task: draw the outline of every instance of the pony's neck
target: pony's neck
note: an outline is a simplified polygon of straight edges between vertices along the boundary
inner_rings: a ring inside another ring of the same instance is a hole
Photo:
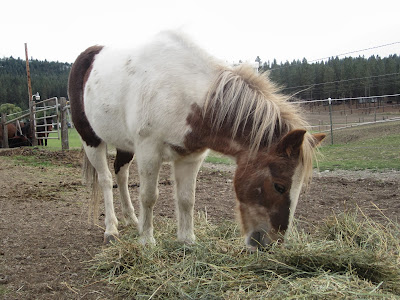
[[[230,127],[226,126],[222,126],[218,129],[212,128],[210,117],[203,115],[202,110],[198,105],[194,104],[192,106],[192,112],[187,119],[188,124],[191,126],[192,130],[185,138],[185,148],[190,152],[196,151],[200,149],[208,148],[220,153],[237,158],[244,153],[248,153],[250,149],[250,145],[248,137],[245,133],[238,134],[232,139],[232,131]]]
[[[246,145],[237,140],[233,139],[229,136],[224,135],[224,133],[215,136],[209,139],[206,147],[210,149],[223,154],[226,155],[234,157],[237,159],[239,156],[245,152],[249,152],[249,148],[248,145]]]

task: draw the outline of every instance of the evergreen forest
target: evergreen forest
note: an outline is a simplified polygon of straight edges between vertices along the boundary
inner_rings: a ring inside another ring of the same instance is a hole
[[[294,95],[302,100],[325,99],[329,97],[333,99],[355,97],[386,95],[400,94],[400,57],[395,54],[387,57],[372,56],[368,58],[360,57],[333,58],[323,61],[308,63],[306,59],[291,62],[279,63],[275,60],[271,62],[262,62],[259,56],[255,59],[260,63],[260,72],[268,71],[272,80],[279,84],[285,94]],[[66,63],[31,60],[30,65],[32,88],[33,93],[39,92],[42,100],[52,97],[67,97],[67,89],[68,75],[72,64]],[[16,105],[24,110],[28,108],[28,93],[25,60],[11,58],[0,58],[0,104],[9,103]]]
[[[283,63],[278,64],[275,59],[272,63],[268,62],[261,64],[260,70],[270,72],[270,78],[280,86],[285,94],[293,95],[302,100],[317,100],[330,98],[335,99],[400,94],[400,57],[395,54],[384,58],[377,56],[372,56],[368,58],[361,57],[331,58],[326,61],[308,63],[306,59]],[[260,62],[260,57],[255,60]]]
[[[30,60],[29,63],[31,77],[32,91],[33,95],[38,91],[42,99],[45,99],[53,97],[67,97],[67,85],[69,72],[72,64],[66,63],[44,61],[34,60]],[[9,103],[13,104],[25,110],[29,107],[29,100],[25,60],[12,58],[6,58],[0,59],[0,104]]]

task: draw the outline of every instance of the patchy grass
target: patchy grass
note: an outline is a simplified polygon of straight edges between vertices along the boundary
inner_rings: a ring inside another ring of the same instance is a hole
[[[398,298],[400,294],[400,263],[400,226],[390,222],[386,225],[379,224],[358,213],[346,213],[328,218],[312,235],[299,230],[295,227],[284,246],[274,245],[265,252],[250,253],[245,250],[237,225],[227,222],[216,225],[210,224],[203,215],[196,218],[196,228],[197,242],[193,245],[183,245],[175,240],[175,222],[169,219],[158,221],[155,232],[158,245],[153,247],[142,247],[137,242],[137,234],[134,230],[123,233],[123,238],[105,249],[91,262],[94,272],[102,274],[107,282],[114,285],[120,296],[137,299],[283,299],[299,298],[303,299],[372,298]]]
[[[400,154],[399,150],[400,140],[400,122],[386,124],[374,125],[362,128],[348,129],[341,131],[334,132],[335,145],[327,145],[330,141],[330,137],[327,137],[325,144],[320,150],[324,158],[319,161],[319,168],[322,170],[332,170],[336,169],[353,170],[369,169],[377,171],[388,170],[400,170]]]
[[[8,160],[9,160],[18,165],[25,166],[30,166],[37,167],[41,168],[50,167],[56,168],[61,165],[65,167],[74,167],[79,165],[80,161],[79,150],[58,151],[53,151],[56,149],[49,149],[41,147],[22,147],[9,150],[1,153],[1,156]]]
[[[223,164],[230,165],[235,164],[235,161],[231,158],[229,157],[214,151],[210,151],[208,155],[205,160],[207,162],[215,164]]]
[[[11,157],[11,158],[17,165],[21,165],[22,166],[27,165],[37,167],[49,167],[53,166],[53,163],[50,161],[37,158],[39,157],[33,156],[16,155]]]
[[[8,292],[8,290],[7,289],[2,287],[1,285],[0,287],[0,296],[5,296]]]

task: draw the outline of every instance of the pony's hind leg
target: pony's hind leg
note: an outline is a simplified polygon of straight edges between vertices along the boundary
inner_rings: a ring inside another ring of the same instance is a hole
[[[176,210],[178,226],[177,233],[178,240],[188,243],[193,243],[195,240],[193,221],[193,215],[195,199],[196,178],[202,162],[205,157],[206,153],[182,159],[175,161],[173,167],[175,182],[175,192]]]
[[[114,168],[119,191],[121,199],[121,207],[125,224],[126,225],[130,225],[132,224],[136,226],[138,225],[138,221],[134,211],[134,208],[131,201],[129,192],[128,188],[129,168],[131,164],[133,157],[134,153],[127,152],[117,149],[116,158],[114,162]]]
[[[83,142],[85,152],[91,164],[97,172],[98,179],[98,183],[102,190],[104,199],[105,209],[105,225],[106,227],[104,235],[104,242],[107,243],[115,239],[116,236],[118,236],[118,221],[115,215],[112,190],[113,186],[112,175],[108,167],[107,158],[107,149],[106,144],[102,142],[96,147],[87,146],[85,142]]]

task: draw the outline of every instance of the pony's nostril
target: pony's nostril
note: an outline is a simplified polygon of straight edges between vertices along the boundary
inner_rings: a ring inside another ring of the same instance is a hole
[[[250,246],[259,247],[261,244],[261,233],[259,232],[253,232],[250,237],[249,242]]]

